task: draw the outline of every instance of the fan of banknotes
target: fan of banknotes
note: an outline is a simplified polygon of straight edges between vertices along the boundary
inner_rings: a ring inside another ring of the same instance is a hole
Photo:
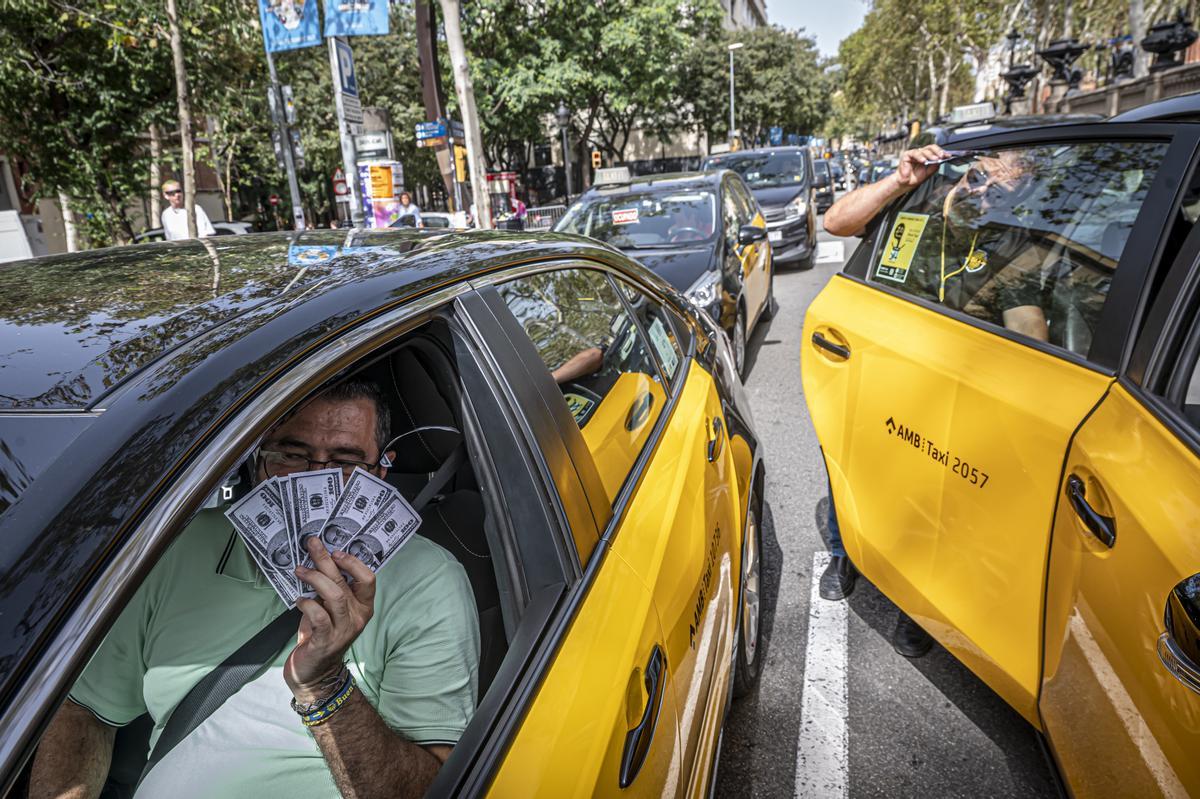
[[[294,473],[262,482],[225,514],[238,532],[259,567],[288,607],[293,607],[299,597],[316,596],[310,586],[301,582],[293,573],[297,564],[312,568],[313,564],[307,553],[306,539],[317,535],[330,553],[343,550],[358,557],[375,573],[412,537],[422,520],[412,507],[393,486],[357,467],[343,486],[343,473],[337,468]]]

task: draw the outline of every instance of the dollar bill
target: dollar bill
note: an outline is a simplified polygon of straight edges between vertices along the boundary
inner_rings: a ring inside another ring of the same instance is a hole
[[[387,483],[363,470],[356,468],[345,484],[332,512],[321,528],[319,534],[327,549],[331,552],[342,549],[364,529],[390,496],[398,493]]]
[[[295,567],[288,538],[289,533],[284,509],[271,485],[265,482],[255,488],[225,514],[242,538],[259,567],[286,605],[293,606],[299,594],[299,583],[292,571]]]
[[[349,540],[343,548],[347,552],[357,557],[374,572],[379,570],[412,535],[420,525],[421,520],[411,506],[396,490],[392,488],[382,506],[355,537]]]

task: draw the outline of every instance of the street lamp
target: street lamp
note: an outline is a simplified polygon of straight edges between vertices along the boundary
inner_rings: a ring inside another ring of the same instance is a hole
[[[570,111],[561,101],[556,113],[556,118],[561,132],[564,166],[566,182],[567,201],[569,202],[572,191],[571,166],[569,151],[569,145],[568,134],[570,119]]]
[[[729,141],[731,148],[734,140],[735,120],[734,79],[734,51],[743,47],[743,42],[736,42],[728,45],[729,57],[729,88],[730,108]]]

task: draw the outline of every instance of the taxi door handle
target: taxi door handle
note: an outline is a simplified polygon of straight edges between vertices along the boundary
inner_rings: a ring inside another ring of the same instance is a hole
[[[639,724],[627,733],[620,765],[619,785],[623,789],[631,785],[646,760],[657,725],[662,705],[667,680],[666,661],[662,648],[656,643],[645,668],[644,678],[647,695],[647,703]]]
[[[707,451],[707,460],[710,462],[715,462],[723,450],[725,434],[724,425],[720,417],[714,417],[711,421],[711,428],[712,432],[708,442]]]
[[[1110,550],[1115,544],[1116,534],[1115,519],[1098,513],[1086,500],[1086,489],[1083,479],[1072,473],[1067,479],[1067,495],[1072,507],[1087,529]]]
[[[837,344],[829,340],[820,332],[814,332],[811,337],[812,343],[818,347],[823,349],[844,359],[848,359],[851,355],[851,351],[848,347]]]

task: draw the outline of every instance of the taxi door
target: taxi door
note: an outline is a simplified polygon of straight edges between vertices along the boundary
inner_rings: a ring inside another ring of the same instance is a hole
[[[747,499],[739,483],[728,426],[713,377],[693,360],[678,391],[677,403],[637,487],[635,502],[630,502],[613,535],[613,553],[635,567],[652,593],[663,630],[679,724],[683,794],[695,797],[708,795],[711,763],[715,759],[733,660],[742,533],[741,523]]]
[[[1153,370],[1146,380],[1122,379],[1076,433],[1066,464],[1055,520],[1047,588],[1044,680],[1039,707],[1059,767],[1077,797],[1110,796],[1117,785],[1123,795],[1179,797],[1200,795],[1200,513],[1200,377],[1195,362],[1200,333],[1193,305],[1182,317],[1180,336],[1164,335],[1163,342],[1180,341],[1178,364]],[[1165,305],[1181,294],[1169,285],[1160,294]],[[1200,231],[1194,230],[1190,261],[1200,250]]]
[[[877,230],[813,302],[806,316],[801,358],[804,389],[829,473],[833,499],[849,555],[863,574],[1036,726],[1041,659],[1042,601],[1049,539],[1061,469],[1071,435],[1108,389],[1141,290],[1195,141],[1172,141],[1173,128],[1148,125],[1074,126],[1070,132],[1030,131],[972,141],[972,148],[1010,151],[1000,160],[1019,169],[1020,180],[998,187],[987,162],[951,162],[883,216]],[[1034,306],[1048,320],[1039,340],[1007,328],[1009,306],[996,306],[1017,291],[1012,307]],[[983,221],[989,226],[982,245],[970,235]]]
[[[754,206],[747,204],[738,192],[734,177],[726,177],[722,184],[722,197],[726,245],[738,261],[743,289],[745,312],[746,334],[748,338],[767,297],[769,282],[768,264],[769,260],[769,246],[765,237],[765,221]],[[744,244],[738,242],[740,226],[754,224],[764,229],[764,237],[761,241]]]

